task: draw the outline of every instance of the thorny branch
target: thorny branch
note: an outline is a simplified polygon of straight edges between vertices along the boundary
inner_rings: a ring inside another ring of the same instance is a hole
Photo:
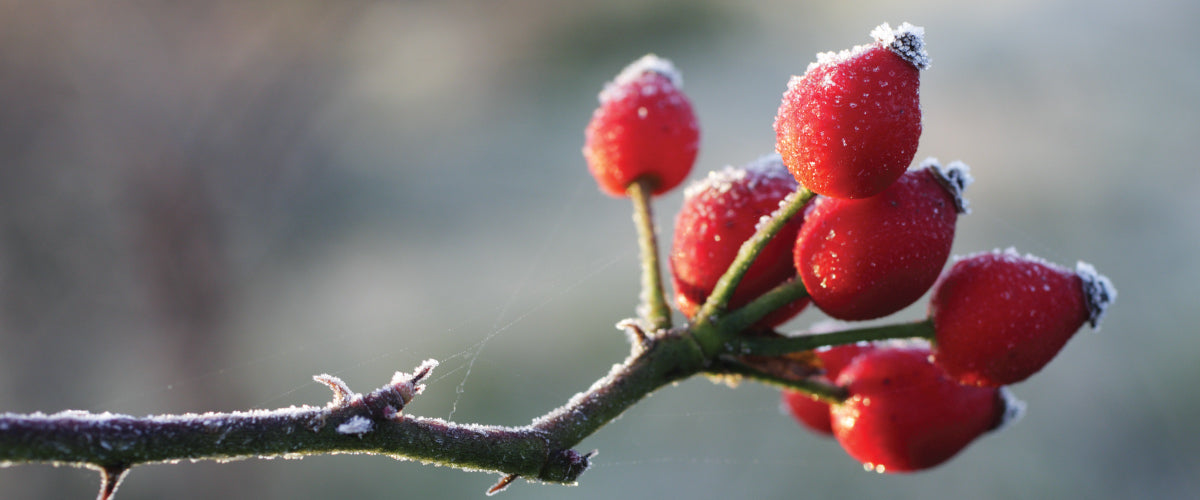
[[[812,193],[801,188],[742,248],[738,262],[722,279],[727,285],[721,294],[715,292],[693,323],[672,329],[659,307],[652,307],[641,320],[622,320],[617,326],[630,332],[632,353],[587,390],[572,397],[566,404],[520,428],[457,423],[403,414],[404,407],[425,388],[422,384],[438,363],[430,359],[409,374],[397,372],[390,383],[366,395],[354,393],[342,380],[328,374],[313,377],[333,390],[333,400],[324,407],[305,406],[253,411],[137,417],[117,414],[69,411],[52,414],[0,414],[0,466],[33,463],[49,463],[88,467],[101,471],[100,500],[110,499],[129,470],[135,465],[190,460],[233,460],[256,457],[300,457],[317,454],[368,453],[469,470],[481,470],[505,475],[488,493],[501,491],[519,477],[538,482],[573,484],[588,467],[595,452],[581,453],[571,449],[649,394],[670,383],[703,374],[726,380],[745,378],[798,389],[832,401],[846,397],[841,389],[814,381],[811,376],[821,372],[802,355],[788,356],[820,345],[926,334],[921,325],[898,325],[891,331],[884,326],[809,337],[741,338],[745,325],[806,293],[798,280],[784,284],[742,309],[722,315],[729,291],[780,226],[803,206]],[[643,255],[645,269],[657,270],[657,251],[649,244]],[[661,286],[651,296],[650,304],[661,302]]]

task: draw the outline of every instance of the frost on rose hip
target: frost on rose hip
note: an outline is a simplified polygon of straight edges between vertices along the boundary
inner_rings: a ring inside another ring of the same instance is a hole
[[[796,190],[797,184],[776,155],[769,155],[742,167],[726,167],[686,187],[683,205],[676,219],[670,262],[677,308],[691,318],[705,301],[736,256],[742,244],[755,233],[760,220],[775,211],[783,199]],[[796,276],[790,255],[791,245],[802,224],[801,217],[794,217],[762,251],[735,288],[728,307],[732,309],[743,305],[776,286]],[[799,313],[809,302],[803,298],[776,310],[755,324],[751,329],[764,329],[779,325]]]
[[[1019,382],[1039,371],[1052,360],[1072,336],[1087,322],[1096,328],[1106,308],[1116,297],[1116,291],[1111,282],[1086,263],[1079,263],[1074,271],[1028,255],[1023,256],[1011,249],[967,256],[956,262],[935,285],[929,312],[935,331],[935,359],[937,364],[962,383],[983,386],[999,386]]]
[[[863,463],[868,470],[891,473],[918,471],[936,466],[951,458],[983,434],[1000,427],[1019,414],[1022,407],[1006,391],[999,388],[966,386],[957,383],[931,362],[929,347],[876,348],[856,357],[837,377],[837,384],[847,389],[849,397],[844,403],[831,406],[831,419],[834,435],[849,455]]]
[[[820,198],[809,211],[794,246],[794,264],[815,305],[831,317],[843,320],[868,320],[890,315],[915,302],[934,284],[949,257],[959,213],[966,210],[967,204],[961,193],[971,179],[966,165],[956,161],[944,168],[932,157],[921,164],[921,168],[906,173],[879,195],[863,199]]]
[[[924,29],[905,23],[894,30],[885,23],[871,32],[874,43],[835,53],[820,53],[803,75],[792,77],[782,99],[774,125],[777,137],[777,150],[796,179],[815,193],[838,198],[865,198],[882,192],[906,170],[914,157],[922,129],[919,99],[919,72],[930,65],[924,42]]]
[[[661,194],[679,185],[690,172],[698,151],[699,129],[690,101],[681,91],[682,81],[680,75],[669,61],[650,54],[629,65],[599,94],[600,105],[595,111],[586,129],[583,153],[589,168],[603,192],[616,197],[625,196],[628,186],[640,178],[650,178],[654,194]]]

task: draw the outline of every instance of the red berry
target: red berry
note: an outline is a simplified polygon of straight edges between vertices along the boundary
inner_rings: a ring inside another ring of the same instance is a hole
[[[782,394],[782,400],[784,408],[795,420],[812,430],[822,434],[833,435],[830,418],[830,405],[804,392],[789,390],[784,390]],[[824,371],[824,375],[820,379],[826,382],[832,383],[846,366],[857,356],[874,348],[874,344],[866,343],[857,343],[821,348],[814,351]]]
[[[998,386],[1020,382],[1042,369],[1086,321],[1096,327],[1106,307],[1117,295],[1109,279],[1096,273],[1090,265],[1080,262],[1074,272],[1031,256],[1021,256],[1011,249],[968,256],[953,265],[936,285],[930,304],[930,315],[935,329],[936,343],[935,362],[963,384]]]
[[[776,210],[784,198],[796,191],[797,184],[775,154],[739,168],[729,167],[689,186],[686,191],[683,205],[676,219],[674,237],[670,260],[677,306],[689,319],[699,309],[734,259],[743,242],[755,234],[759,222]],[[732,309],[742,306],[774,287],[797,276],[789,252],[803,221],[800,217],[794,217],[761,252],[735,289],[728,306]],[[770,328],[786,321],[800,312],[809,303],[805,298],[778,309],[755,324],[755,328]]]
[[[876,42],[837,53],[819,53],[817,62],[810,64],[804,75],[792,77],[784,94],[775,122],[777,150],[795,177],[810,190],[828,196],[842,198],[863,198],[878,194],[904,173],[914,158],[922,128],[919,101],[919,70],[928,67],[929,60],[924,48],[923,29],[904,23],[894,31],[885,23],[871,32]]]
[[[999,388],[964,386],[947,377],[942,370],[929,361],[929,348],[912,346],[899,348],[879,348],[860,355],[842,370],[836,382],[847,389],[850,396],[844,403],[831,406],[833,434],[849,455],[863,463],[865,468],[879,472],[906,472],[930,468],[948,460],[980,436],[1006,422],[1008,416],[1017,416],[1021,408],[1019,404],[1009,404],[1005,392]]]
[[[881,194],[865,199],[820,198],[807,216],[794,248],[794,263],[814,303],[829,316],[844,320],[867,320],[889,315],[915,302],[933,285],[950,254],[958,213],[967,211],[960,193],[970,181],[965,165],[955,161],[945,169],[931,159],[922,164],[923,168],[908,172]]]
[[[692,167],[698,151],[699,130],[690,102],[681,91],[681,77],[670,62],[650,54],[627,66],[599,95],[600,104],[585,131],[584,156],[602,191],[616,197],[625,196],[627,187],[642,176],[652,178],[653,194],[661,194],[677,186],[685,179]]]

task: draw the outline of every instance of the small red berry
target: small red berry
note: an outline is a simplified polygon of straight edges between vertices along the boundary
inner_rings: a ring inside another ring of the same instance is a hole
[[[960,193],[970,181],[966,166],[956,161],[944,169],[934,159],[928,159],[919,170],[909,171],[878,196],[861,199],[820,198],[807,215],[794,249],[794,263],[814,303],[825,313],[841,320],[867,320],[889,315],[915,302],[933,285],[949,257],[958,214],[967,210]]]
[[[830,407],[834,435],[850,456],[863,463],[865,468],[879,472],[907,472],[931,468],[951,458],[977,438],[1020,414],[1021,404],[1010,402],[1006,391],[999,388],[966,386],[957,383],[931,362],[928,347],[880,348],[861,354],[842,370],[836,382],[846,388],[850,396],[844,403]]]
[[[956,262],[935,285],[929,308],[935,331],[935,359],[937,364],[963,384],[998,386],[1022,381],[1043,368],[1086,322],[1096,328],[1106,308],[1116,297],[1115,289],[1107,278],[1096,273],[1093,267],[1081,261],[1074,272],[1031,256],[1021,256],[1011,249],[973,255]]]
[[[681,92],[682,78],[669,61],[650,54],[629,65],[598,95],[600,103],[585,131],[584,156],[602,191],[615,197],[625,196],[627,187],[642,176],[652,178],[653,194],[661,194],[679,185],[690,172],[698,152],[699,130],[689,99]]]
[[[777,150],[796,178],[810,190],[823,195],[841,198],[864,198],[880,193],[905,172],[914,157],[922,129],[919,99],[919,70],[927,68],[929,60],[924,48],[923,29],[906,23],[894,30],[885,23],[871,32],[876,42],[837,53],[821,53],[816,62],[809,65],[804,75],[792,77],[784,94],[774,125],[777,136]]]
[[[833,435],[830,418],[830,405],[823,401],[803,392],[791,390],[783,390],[782,395],[783,408],[799,423],[818,433],[828,435]],[[821,348],[814,351],[825,373],[819,379],[829,383],[836,379],[843,369],[857,356],[874,348],[874,344],[866,343],[857,343]]]
[[[685,192],[683,205],[676,219],[674,237],[670,260],[677,307],[690,319],[699,309],[736,256],[743,242],[754,234],[759,223],[776,210],[785,198],[796,191],[797,184],[776,155],[769,155],[740,168],[728,167],[690,185]],[[796,276],[789,250],[802,224],[801,217],[794,217],[760,253],[736,287],[728,307],[732,309],[742,306],[774,287]],[[806,298],[780,308],[758,322],[755,327],[760,329],[773,327],[786,321],[800,312],[809,303]]]

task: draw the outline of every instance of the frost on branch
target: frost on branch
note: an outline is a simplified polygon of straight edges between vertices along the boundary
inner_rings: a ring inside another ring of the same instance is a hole
[[[393,376],[390,383],[364,396],[354,392],[340,378],[327,374],[315,375],[314,380],[327,386],[334,392],[334,398],[327,407],[332,409],[344,407],[364,406],[374,419],[390,419],[399,414],[408,403],[426,387],[421,383],[439,363],[431,358],[417,367],[412,374],[397,371]],[[362,424],[347,428],[351,431],[343,432],[340,426],[338,431],[347,434],[359,434],[370,431],[355,432],[356,429],[362,428]]]
[[[337,432],[341,434],[361,435],[370,432],[373,427],[373,422],[368,418],[359,415],[355,415],[337,427]]]
[[[313,379],[318,382],[329,387],[334,393],[334,399],[330,402],[330,407],[336,407],[346,404],[360,396],[352,391],[344,381],[337,377],[327,374],[322,374],[318,375],[314,375]]]

